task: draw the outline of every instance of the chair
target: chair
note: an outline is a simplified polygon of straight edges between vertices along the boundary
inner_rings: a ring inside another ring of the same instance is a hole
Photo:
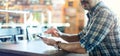
[[[18,38],[15,36],[20,35],[20,29],[16,28],[0,28],[0,39],[10,38],[12,42],[13,40],[15,44],[16,42],[17,44]]]

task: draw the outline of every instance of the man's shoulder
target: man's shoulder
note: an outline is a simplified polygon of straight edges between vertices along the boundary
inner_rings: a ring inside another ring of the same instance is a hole
[[[100,6],[96,12],[98,12],[104,14],[115,15],[115,14],[111,9],[106,6]]]
[[[102,2],[98,5],[97,11],[99,12],[108,13],[114,15],[115,15],[114,11],[113,11],[107,6]]]

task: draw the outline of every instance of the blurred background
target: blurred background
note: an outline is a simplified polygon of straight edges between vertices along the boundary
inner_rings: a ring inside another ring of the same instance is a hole
[[[26,39],[26,35],[28,37],[32,36],[33,38],[33,35],[39,32],[40,33],[41,33],[46,30],[46,29],[50,27],[54,27],[58,28],[61,32],[73,34],[74,32],[74,34],[78,33],[84,28],[87,23],[87,19],[88,20],[86,16],[84,15],[88,12],[86,11],[82,8],[80,4],[80,0],[0,0],[0,29],[6,29],[15,28],[19,29],[19,33]],[[120,12],[119,8],[120,9],[119,5],[120,1],[118,0],[103,0],[108,7],[109,5],[110,9],[111,9],[115,12],[118,17],[120,17]]]

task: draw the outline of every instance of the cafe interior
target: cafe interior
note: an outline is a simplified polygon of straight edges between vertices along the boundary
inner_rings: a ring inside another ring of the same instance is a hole
[[[0,0],[0,56],[90,56],[86,53],[87,54],[68,53],[64,51],[59,51],[55,48],[51,46],[47,45],[38,37],[35,35],[40,35],[45,37],[54,39],[59,40],[67,42],[60,38],[54,38],[54,36],[45,33],[43,32],[52,27],[54,27],[58,29],[62,32],[64,33],[75,34],[79,33],[85,27],[87,23],[88,19],[86,16],[87,11],[83,9],[81,5],[80,4],[80,0]],[[107,6],[109,6],[118,16],[119,18],[120,14],[120,7],[118,6],[120,1],[119,0],[113,1],[115,0],[103,0]]]

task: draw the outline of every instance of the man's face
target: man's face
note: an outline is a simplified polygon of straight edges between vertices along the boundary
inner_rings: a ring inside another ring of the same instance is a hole
[[[85,10],[89,10],[90,9],[89,0],[81,0],[81,4],[82,6]]]

